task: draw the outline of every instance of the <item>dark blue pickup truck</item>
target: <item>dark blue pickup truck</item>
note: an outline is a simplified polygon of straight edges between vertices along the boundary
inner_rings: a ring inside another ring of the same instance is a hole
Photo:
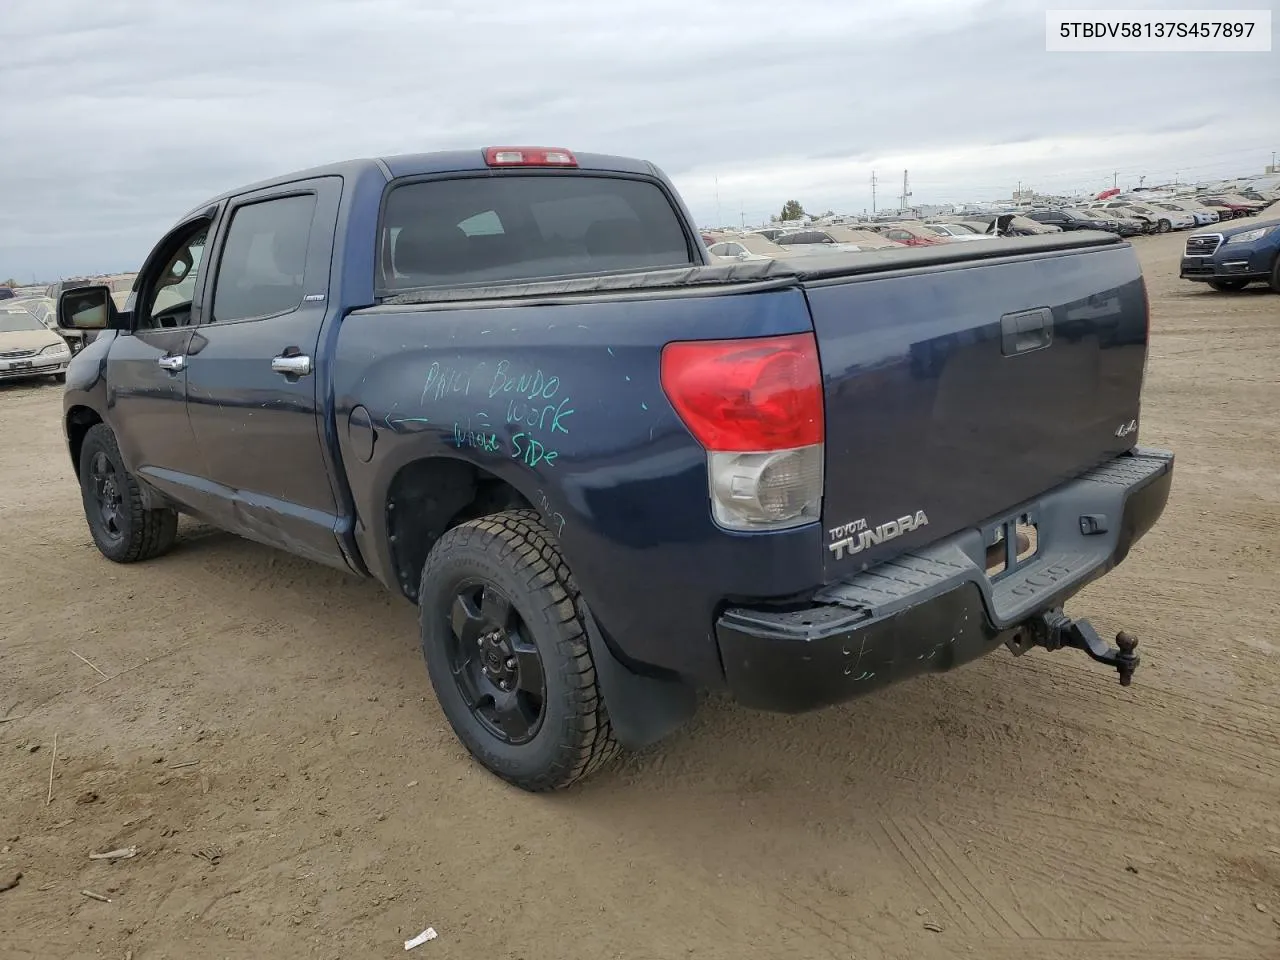
[[[747,706],[791,713],[837,703],[926,671],[946,670],[995,650],[1077,647],[1129,680],[1139,660],[1128,633],[1111,645],[1061,608],[1068,597],[1121,561],[1164,511],[1174,456],[1135,446],[1148,340],[1148,299],[1134,250],[1115,235],[1088,232],[715,266],[672,184],[649,162],[554,149],[505,147],[346,162],[244,187],[194,208],[155,246],[120,312],[103,286],[64,292],[58,323],[102,332],[71,364],[65,397],[65,432],[94,543],[114,562],[149,560],[173,545],[179,513],[383,584],[418,605],[427,672],[453,730],[484,767],[527,790],[559,788],[580,779],[619,751],[656,742],[692,716],[701,690],[724,690]]]
[[[1230,292],[1242,290],[1252,282],[1268,283],[1273,291],[1280,293],[1280,219],[1193,234],[1187,239],[1180,267],[1180,278],[1187,280],[1207,283],[1216,290]]]

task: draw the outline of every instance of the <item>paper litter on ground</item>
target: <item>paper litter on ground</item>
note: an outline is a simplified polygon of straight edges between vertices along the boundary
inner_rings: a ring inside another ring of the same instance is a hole
[[[437,934],[434,928],[429,927],[414,938],[405,941],[404,947],[406,951],[411,950],[429,941],[437,938]]]

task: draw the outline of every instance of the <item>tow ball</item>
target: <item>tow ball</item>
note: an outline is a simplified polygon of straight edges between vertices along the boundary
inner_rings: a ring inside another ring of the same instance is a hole
[[[1060,609],[1053,609],[1040,614],[1029,622],[1009,644],[1011,650],[1016,654],[1024,652],[1031,646],[1040,646],[1052,651],[1066,647],[1080,649],[1095,661],[1117,669],[1121,686],[1129,686],[1135,671],[1140,663],[1140,657],[1136,652],[1138,639],[1123,630],[1116,634],[1116,647],[1109,646],[1086,619],[1071,619]]]

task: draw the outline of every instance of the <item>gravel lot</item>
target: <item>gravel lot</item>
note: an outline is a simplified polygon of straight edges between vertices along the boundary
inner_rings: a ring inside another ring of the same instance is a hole
[[[424,958],[827,958],[1160,960],[1280,958],[1280,394],[1280,297],[1261,289],[1222,295],[1176,279],[1182,233],[1136,240],[1150,280],[1154,335],[1140,439],[1178,451],[1174,491],[1164,520],[1119,569],[1069,606],[1108,634],[1125,627],[1139,634],[1145,662],[1128,690],[1078,653],[997,654],[948,675],[924,678],[850,705],[795,718],[756,714],[714,698],[684,733],[562,795],[533,797],[506,787],[470,763],[436,707],[415,643],[414,609],[377,587],[192,524],[170,557],[130,568],[108,564],[91,545],[60,434],[60,386],[0,385],[0,718],[0,788],[0,887],[21,871],[20,886],[0,893],[0,954],[8,958],[371,958],[403,955],[403,940],[432,925],[441,935],[412,954]],[[137,844],[138,856],[115,863],[89,860],[89,853]]]

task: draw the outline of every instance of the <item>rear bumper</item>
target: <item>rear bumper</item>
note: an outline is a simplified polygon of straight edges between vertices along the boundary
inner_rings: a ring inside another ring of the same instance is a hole
[[[986,541],[999,522],[960,533],[867,570],[850,581],[823,588],[811,606],[783,611],[736,607],[726,610],[717,621],[716,634],[728,687],[739,703],[759,709],[795,713],[845,701],[921,673],[945,671],[980,657],[1011,640],[1039,613],[1054,608],[1123,560],[1132,545],[1152,527],[1164,510],[1172,482],[1173,453],[1138,448],[1009,512],[1002,522],[1026,516],[1037,526],[1038,549],[1034,555],[990,580],[985,573]]]

